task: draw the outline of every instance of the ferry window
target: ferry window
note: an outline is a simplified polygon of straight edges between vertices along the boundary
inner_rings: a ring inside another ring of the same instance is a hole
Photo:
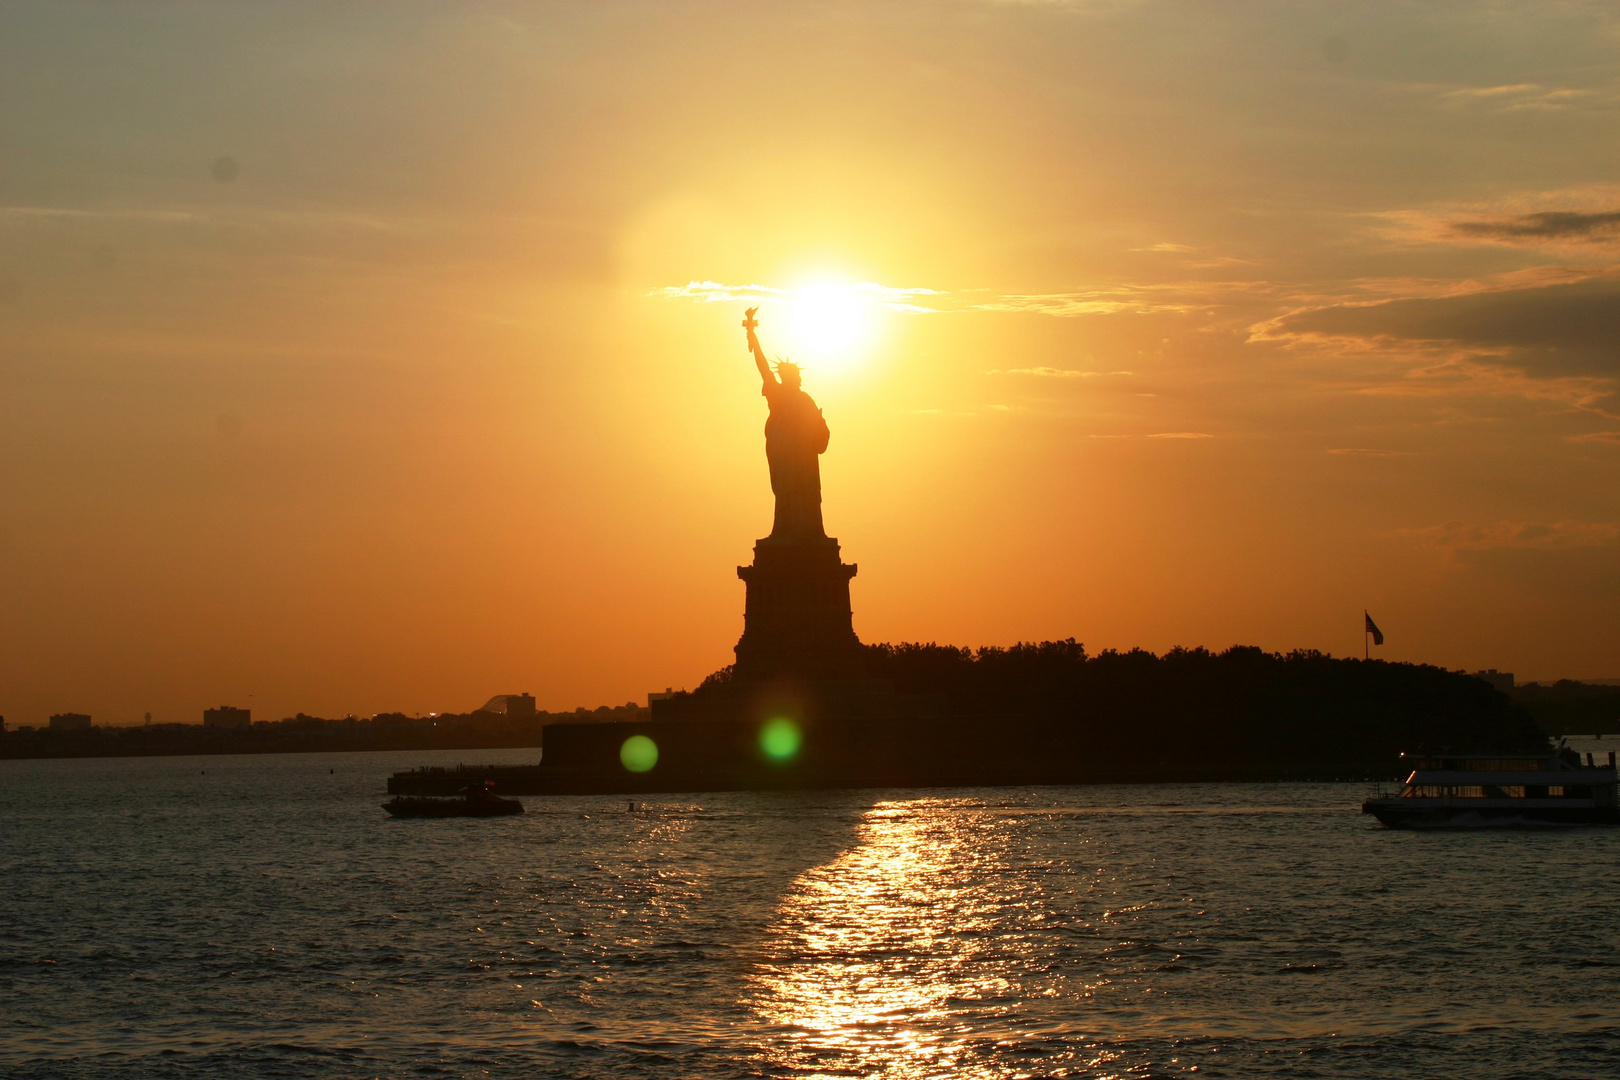
[[[1450,788],[1450,794],[1455,797],[1468,798],[1480,798],[1484,796],[1484,791],[1482,786],[1474,785],[1462,785]]]
[[[1564,797],[1565,790],[1563,786],[1552,785],[1547,788],[1547,793],[1549,797]]]

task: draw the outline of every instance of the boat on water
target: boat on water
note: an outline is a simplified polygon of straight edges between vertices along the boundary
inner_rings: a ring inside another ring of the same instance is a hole
[[[387,794],[392,795],[425,796],[450,796],[458,793],[470,786],[491,785],[509,795],[536,795],[552,793],[546,782],[548,771],[537,765],[425,766],[395,771],[387,781]]]
[[[1595,763],[1588,752],[1584,765],[1574,751],[1560,749],[1557,753],[1542,755],[1445,754],[1402,754],[1402,763],[1410,769],[1403,789],[1398,796],[1379,796],[1364,801],[1362,809],[1387,827],[1408,829],[1527,826],[1620,825],[1620,776],[1613,751],[1606,765]]]
[[[469,786],[455,797],[423,796],[397,796],[381,805],[393,817],[439,818],[460,817],[498,817],[525,813],[522,803],[514,799],[501,798],[493,794],[488,784]]]

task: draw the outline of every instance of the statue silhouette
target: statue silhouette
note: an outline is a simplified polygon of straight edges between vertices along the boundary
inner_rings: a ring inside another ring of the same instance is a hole
[[[801,386],[801,374],[798,366],[785,360],[776,364],[774,373],[756,335],[756,308],[748,308],[742,325],[747,333],[747,343],[763,381],[762,391],[771,409],[765,426],[766,448],[772,489],[775,496],[775,511],[771,538],[784,539],[825,538],[821,507],[819,456],[828,446],[830,431],[820,410]]]
[[[776,509],[771,534],[755,542],[753,563],[736,570],[747,587],[743,634],[736,647],[735,681],[741,686],[785,679],[792,681],[855,677],[860,670],[861,645],[853,630],[849,583],[858,567],[841,563],[838,541],[825,535],[822,516],[819,456],[827,448],[830,432],[819,408],[801,386],[799,368],[786,360],[772,367],[757,339],[757,308],[750,308],[743,323],[771,413],[765,427],[767,456]]]

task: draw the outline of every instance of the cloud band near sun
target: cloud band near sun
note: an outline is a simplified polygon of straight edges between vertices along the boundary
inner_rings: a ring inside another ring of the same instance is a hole
[[[795,287],[780,287],[757,284],[736,285],[707,280],[693,280],[682,286],[666,286],[653,290],[651,295],[672,299],[682,299],[705,303],[758,303],[779,300],[800,300],[835,293],[844,300],[889,310],[918,314],[936,313],[939,309],[916,303],[917,298],[945,296],[943,292],[929,288],[888,286],[873,282],[851,283],[821,283]]]
[[[1030,314],[1062,318],[1124,314],[1178,313],[1211,309],[1223,296],[1266,288],[1263,282],[1181,282],[1151,285],[1119,285],[1102,289],[1030,294],[998,294],[979,288],[960,293],[924,287],[897,287],[873,282],[851,283],[820,283],[791,287],[756,284],[730,284],[709,280],[692,280],[684,285],[655,288],[647,295],[703,303],[761,303],[836,295],[842,301],[905,314],[933,314],[951,312]]]

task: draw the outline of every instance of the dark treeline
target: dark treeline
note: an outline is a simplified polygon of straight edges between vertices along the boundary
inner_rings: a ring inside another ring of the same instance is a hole
[[[1223,651],[1177,648],[1161,655],[1138,649],[1089,655],[1082,644],[1072,639],[973,649],[914,643],[865,645],[863,674],[914,700],[900,726],[907,734],[905,754],[891,762],[895,770],[944,775],[960,773],[1040,783],[1229,780],[1345,780],[1399,776],[1403,751],[1546,753],[1551,742],[1525,707],[1481,678],[1428,665],[1337,658],[1315,651],[1272,653],[1241,645]],[[732,696],[719,690],[735,673],[722,668],[692,695]]]
[[[478,749],[542,746],[544,725],[561,722],[646,720],[648,713],[643,706],[628,705],[570,712],[509,715],[478,710],[468,713],[416,717],[388,712],[367,718],[328,719],[301,714],[279,721],[257,721],[243,730],[182,724],[117,727],[105,726],[76,731],[41,729],[0,733],[0,758],[35,758],[354,751],[367,750]]]
[[[934,698],[954,728],[976,721],[990,734],[1011,721],[1027,731],[1031,723],[1099,747],[1120,747],[1130,743],[1189,760],[1257,759],[1310,762],[1316,765],[1394,763],[1402,751],[1458,750],[1542,751],[1549,733],[1576,733],[1576,729],[1543,727],[1524,706],[1479,678],[1433,666],[1335,657],[1312,650],[1270,654],[1255,647],[1173,649],[1161,656],[1141,649],[1089,655],[1082,644],[1071,639],[975,649],[914,643],[865,645],[865,675],[890,682],[897,692]],[[712,674],[696,692],[732,680],[731,668]]]
[[[962,649],[934,644],[876,644],[867,648],[868,671],[907,693],[943,695],[947,714],[1032,717],[1173,747],[1191,756],[1377,761],[1415,750],[1543,750],[1545,731],[1515,701],[1480,679],[1428,665],[1340,659],[1310,650],[1281,654],[1241,645],[1216,654],[1206,649],[1174,649],[1160,657],[1141,649],[1088,656],[1083,645],[1069,639],[1002,648]]]
[[[1302,760],[1392,761],[1401,751],[1451,749],[1538,750],[1546,746],[1546,734],[1516,702],[1481,680],[1433,666],[1336,658],[1313,651],[1271,654],[1254,647],[1234,647],[1221,652],[1177,648],[1161,656],[1142,650],[1087,655],[1083,645],[1071,640],[972,650],[928,644],[872,645],[865,652],[869,675],[890,680],[900,692],[943,695],[947,715],[1028,718],[1085,729],[1103,742],[1127,739],[1197,757],[1253,756]]]
[[[1584,683],[1571,680],[1560,680],[1550,685],[1531,683],[1517,687],[1512,692],[1513,696],[1530,714],[1544,730],[1554,734],[1620,734],[1620,686]]]

